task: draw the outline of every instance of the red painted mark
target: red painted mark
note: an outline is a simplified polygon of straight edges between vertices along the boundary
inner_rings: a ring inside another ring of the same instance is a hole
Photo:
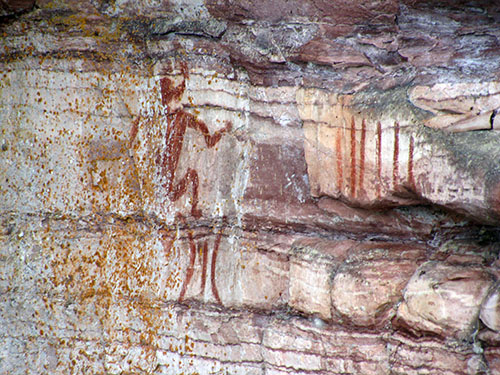
[[[182,304],[188,287],[191,282],[194,273],[194,269],[197,253],[197,248],[201,251],[202,259],[202,263],[201,286],[200,290],[202,297],[204,294],[207,278],[208,258],[208,252],[209,254],[208,243],[206,240],[197,246],[194,240],[192,233],[188,231],[188,237],[190,248],[190,260],[185,279],[183,283],[178,301]],[[211,275],[210,273],[211,290],[213,295],[218,303],[222,304],[216,284],[215,280],[216,272],[216,266],[217,256],[223,232],[221,229],[215,238],[210,267]],[[183,222],[185,222],[185,218],[178,214],[178,219]],[[225,223],[225,218],[223,220]]]
[[[379,120],[377,124],[377,137],[376,141],[377,157],[377,175],[378,179],[377,188],[377,198],[380,198],[380,189],[382,185],[382,125]]]
[[[205,142],[208,148],[214,147],[220,140],[223,134],[231,130],[232,126],[231,122],[226,122],[226,127],[211,135],[206,124],[181,108],[172,111],[170,107],[180,106],[180,101],[184,93],[186,86],[185,80],[189,78],[187,66],[182,63],[181,68],[184,79],[180,85],[174,86],[173,81],[166,77],[160,79],[161,104],[168,110],[167,117],[168,124],[165,139],[165,150],[162,154],[158,154],[156,158],[156,163],[160,168],[160,173],[164,180],[163,186],[169,198],[173,203],[186,194],[187,190],[191,186],[192,190],[191,215],[196,218],[201,217],[202,213],[197,207],[198,203],[198,196],[199,180],[197,171],[188,167],[186,174],[176,182],[176,175],[187,127],[200,132],[204,137]],[[135,119],[130,132],[130,145],[137,136],[139,119]],[[151,119],[146,120],[148,125],[153,121],[159,121],[160,117],[156,115]]]
[[[196,257],[196,246],[191,232],[188,232],[188,236],[190,248],[190,260],[189,265],[187,271],[186,277],[182,286],[179,298],[179,302],[182,302],[184,298],[187,288],[191,281],[192,277],[194,273],[194,268]]]
[[[341,146],[342,136],[342,128],[338,128],[337,130],[336,141],[336,151],[337,173],[337,185],[338,187],[342,192],[343,188],[343,158]]]
[[[350,187],[351,191],[350,192],[352,197],[355,197],[356,189],[356,143],[355,122],[354,117],[352,117],[351,124],[351,172],[350,181],[351,185]]]
[[[131,147],[136,137],[138,132],[138,128],[139,118],[137,118],[133,121],[129,136],[129,147]]]
[[[216,132],[211,136],[205,123],[197,119],[192,115],[182,110],[178,110],[168,116],[170,121],[165,138],[165,151],[162,155],[158,155],[156,160],[161,168],[161,173],[166,179],[163,186],[171,200],[176,201],[182,197],[186,192],[190,183],[192,187],[192,206],[191,213],[193,217],[197,218],[201,217],[201,211],[197,209],[198,199],[198,189],[199,185],[198,174],[196,170],[189,168],[184,176],[178,182],[174,182],[182,148],[185,133],[187,128],[191,128],[200,131],[204,136],[207,147],[212,148],[218,143],[224,133],[231,129],[231,123],[227,122],[225,128]]]
[[[191,216],[199,219],[202,215],[201,210],[197,208],[199,183],[198,172],[194,169],[188,167],[184,176],[175,182],[177,170],[187,128],[193,129],[201,133],[208,148],[214,147],[225,133],[232,129],[232,123],[227,120],[225,128],[211,134],[206,124],[182,109],[171,110],[172,106],[177,108],[186,88],[186,81],[189,77],[186,63],[182,64],[181,69],[183,76],[183,82],[175,87],[173,81],[165,77],[160,80],[161,104],[166,107],[168,124],[165,139],[165,152],[156,156],[156,164],[160,166],[160,173],[165,181],[163,185],[170,200],[174,202],[185,195],[190,185],[192,189]],[[193,276],[197,253],[197,246],[194,240],[192,232],[188,231],[188,237],[190,252],[190,258],[186,276],[183,283],[178,301],[182,303]],[[221,230],[215,239],[211,268],[211,290],[217,302],[221,304],[221,300],[215,282],[216,260],[222,234]],[[198,247],[201,251],[202,260],[201,294],[204,294],[207,276],[208,258],[208,244],[206,240]],[[138,120],[133,124],[130,136],[130,145],[136,136]],[[177,216],[178,221],[185,223],[185,218],[180,212]],[[153,119],[157,121],[159,117],[155,115]],[[172,246],[173,240],[168,246]]]
[[[205,288],[206,280],[207,268],[208,254],[208,250],[207,241],[204,241],[202,245],[200,248],[202,252],[202,265],[201,286],[201,295],[203,296]]]
[[[382,134],[381,123],[379,122],[377,123],[376,138],[376,143],[377,161],[376,159],[377,167],[376,165],[377,170],[378,182],[376,187],[377,193],[377,198],[380,198],[381,195],[382,173],[381,167],[382,163]]]
[[[414,140],[413,136],[410,136],[409,152],[408,157],[408,176],[410,187],[414,192],[416,190],[416,186],[415,182],[413,169],[414,157]]]
[[[399,133],[400,129],[399,124],[398,122],[395,122],[394,137],[394,143],[393,164],[393,174],[392,178],[393,186],[396,186],[396,181],[397,183],[399,173],[398,169],[399,155]]]
[[[185,80],[189,78],[188,68],[186,63],[182,62],[180,66],[183,77],[183,81],[178,87],[174,87],[173,81],[165,77],[160,80],[160,91],[161,95],[162,105],[165,106],[169,105],[173,101],[180,101],[184,92],[186,87]]]
[[[222,231],[220,231],[217,236],[214,245],[214,249],[212,254],[211,273],[211,280],[212,292],[215,298],[219,304],[222,304],[216,285],[215,279],[216,273],[216,261],[220,243],[222,235]]]
[[[172,236],[170,236],[168,232],[167,232],[163,230],[160,233],[160,240],[162,244],[165,251],[165,254],[167,258],[170,256],[173,245],[173,244],[175,240]]]
[[[360,191],[363,187],[364,182],[365,164],[365,154],[366,132],[366,122],[364,118],[362,121],[361,135],[360,146],[360,158],[359,185]]]

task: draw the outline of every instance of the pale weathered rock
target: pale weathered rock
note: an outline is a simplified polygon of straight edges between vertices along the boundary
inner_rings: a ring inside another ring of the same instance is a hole
[[[335,241],[307,240],[306,239],[295,242],[292,251],[292,258],[290,266],[290,298],[289,305],[293,308],[307,315],[316,315],[325,320],[329,320],[332,318],[331,307],[331,276],[334,271],[343,261],[346,258],[349,251],[354,245],[354,241]]]
[[[484,342],[489,346],[500,346],[500,333],[498,332],[492,331],[488,329],[484,329],[479,332],[478,336],[478,339]]]
[[[425,258],[425,249],[418,247],[410,247],[385,243],[357,243],[349,240],[337,241],[299,240],[294,244],[290,269],[290,306],[308,315],[316,315],[325,320],[339,319],[345,323],[361,326],[376,327],[387,323],[394,314],[396,304],[402,296],[402,290],[420,262]]]
[[[426,121],[424,125],[434,128],[454,132],[459,132],[477,130],[493,130],[498,126],[494,124],[494,111],[489,111],[487,112],[478,112],[472,115],[446,115],[434,117]]]
[[[484,301],[481,307],[480,316],[481,321],[489,328],[495,331],[500,332],[500,286],[498,283],[491,291],[487,298]]]
[[[486,296],[492,283],[492,276],[482,268],[471,266],[446,265],[434,262],[427,262],[418,268],[406,287],[404,294],[404,301],[399,307],[397,313],[397,320],[416,334],[434,333],[444,337],[453,337],[461,339],[467,338],[476,327],[482,301]]]
[[[491,375],[496,375],[500,374],[500,349],[498,348],[487,348],[484,355],[488,365]]]
[[[431,374],[439,373],[460,374],[466,375],[484,372],[487,367],[479,354],[475,353],[471,347],[467,345],[459,345],[444,347],[439,340],[428,338],[422,338],[417,341],[414,341],[400,334],[390,336],[388,347],[390,354],[391,372],[399,375],[428,373]]]
[[[416,86],[410,90],[409,97],[413,104],[428,111],[432,112],[434,116],[425,122],[427,126],[448,131],[457,132],[476,130],[492,130],[498,128],[497,120],[495,122],[496,113],[500,106],[500,82],[483,82],[481,83],[447,83],[437,84],[431,87],[421,86]]]
[[[357,326],[372,327],[380,326],[388,322],[396,313],[396,304],[402,297],[402,290],[422,260],[425,259],[425,249],[420,247],[390,244],[386,243],[363,243],[355,246],[349,251],[350,255],[342,266],[334,274],[331,290],[332,307],[340,316],[343,321]]]
[[[492,264],[497,259],[498,245],[494,243],[488,246],[481,246],[476,239],[481,236],[481,232],[477,233],[471,233],[470,239],[464,240],[457,239],[448,241],[442,244],[429,258],[431,260],[441,261],[451,265],[458,265],[469,266],[473,265],[478,266],[491,266],[487,269],[495,279],[499,277]],[[484,235],[489,235],[484,232]]]
[[[465,224],[462,219],[441,216],[443,212],[422,210],[422,207],[406,207],[402,209],[377,210],[352,207],[340,201],[326,197],[322,197],[318,202],[319,212],[330,216],[333,224],[326,220],[321,220],[321,225],[327,225],[334,230],[348,231],[366,235],[371,235],[377,233],[390,238],[394,236],[405,238],[413,238],[417,234],[423,238],[428,237],[436,226],[442,226],[443,231],[446,227],[451,228]]]
[[[372,64],[365,55],[345,45],[343,45],[327,40],[318,40],[314,39],[303,46],[297,51],[297,56],[294,60],[301,62],[311,62],[322,65],[330,65],[334,67],[350,67],[369,66]]]

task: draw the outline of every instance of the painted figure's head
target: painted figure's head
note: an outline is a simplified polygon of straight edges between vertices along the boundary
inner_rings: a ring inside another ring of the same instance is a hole
[[[183,62],[180,63],[180,68],[183,78],[182,82],[176,86],[172,79],[166,77],[160,78],[161,98],[163,106],[168,106],[170,110],[176,110],[182,107],[181,102],[182,97],[186,88],[186,79],[188,79],[188,71],[187,64]]]
[[[185,90],[185,83],[184,79],[180,85],[176,86],[170,78],[165,77],[160,79],[161,96],[162,106],[168,106],[172,111],[181,107],[180,103]]]

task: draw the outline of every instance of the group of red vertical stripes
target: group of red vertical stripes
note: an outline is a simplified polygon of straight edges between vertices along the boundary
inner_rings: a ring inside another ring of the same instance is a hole
[[[354,115],[350,124],[350,183],[349,188],[350,196],[354,198],[364,186],[365,170],[366,146],[367,124],[364,118],[361,123],[359,146],[359,169],[358,167],[357,132]],[[400,140],[400,124],[396,121],[394,124],[394,129],[392,167],[392,185],[395,186],[399,183],[401,178],[399,174],[399,161],[401,149]],[[376,151],[376,170],[378,181],[376,188],[377,199],[381,197],[382,167],[382,126],[379,120],[376,127],[375,147]],[[338,128],[336,139],[336,153],[337,185],[341,190],[344,185],[344,160],[342,146],[343,133],[344,128]],[[408,181],[411,189],[414,190],[415,184],[413,168],[414,158],[414,137],[410,136],[408,151]]]

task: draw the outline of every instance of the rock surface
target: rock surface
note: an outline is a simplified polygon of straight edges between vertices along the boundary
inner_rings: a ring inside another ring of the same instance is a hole
[[[431,332],[447,337],[457,337],[462,339],[471,335],[472,331],[476,329],[478,315],[483,301],[492,283],[492,276],[488,274],[482,269],[468,265],[455,265],[451,266],[441,263],[427,262],[417,269],[411,280],[407,284],[404,296],[404,302],[399,306],[397,319],[412,329],[425,332]]]
[[[390,243],[365,243],[352,248],[350,256],[342,267],[335,273],[332,283],[332,305],[342,320],[357,326],[366,327],[375,327],[387,324],[390,319],[395,315],[395,306],[402,298],[402,290],[409,281],[417,266],[425,257],[425,248],[414,245],[402,245]]]
[[[499,266],[500,238],[500,135],[498,112],[500,105],[500,7],[488,1],[301,1],[275,0],[240,2],[226,0],[136,1],[40,1],[0,1],[0,373],[19,374],[381,374],[500,374]]]
[[[498,284],[492,290],[489,296],[485,299],[481,308],[480,315],[481,321],[490,329],[497,332],[500,332],[500,289]]]
[[[417,204],[429,201],[475,217],[479,220],[494,223],[498,221],[500,209],[496,203],[500,184],[498,165],[488,160],[490,156],[498,160],[499,135],[495,132],[489,133],[485,142],[485,136],[471,133],[447,137],[412,124],[423,119],[423,114],[405,104],[407,92],[399,91],[340,96],[323,90],[308,89],[297,91],[297,102],[301,116],[304,122],[305,154],[311,186],[311,194],[318,197],[327,196],[346,201],[350,204],[365,207],[376,207]],[[486,157],[468,158],[463,156],[473,152],[482,153]],[[474,87],[469,86],[463,90],[474,93]],[[435,98],[436,102],[442,105],[442,100]],[[448,111],[455,111],[450,104]]]

